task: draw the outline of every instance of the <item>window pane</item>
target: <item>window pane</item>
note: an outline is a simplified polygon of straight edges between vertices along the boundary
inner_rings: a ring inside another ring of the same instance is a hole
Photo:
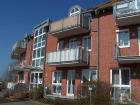
[[[114,85],[115,84],[119,84],[119,70],[112,70],[112,84]]]
[[[39,66],[40,60],[38,60],[40,59],[36,60],[36,66]]]
[[[33,58],[36,58],[36,50],[34,50],[33,53]]]
[[[89,37],[88,40],[88,49],[91,49],[91,37]]]
[[[119,32],[118,35],[119,45],[122,46],[128,46],[129,44],[129,32],[127,31],[123,32]]]
[[[42,49],[41,47],[41,56],[44,56],[45,50],[44,46]]]
[[[32,61],[32,66],[35,67],[35,60]]]
[[[40,57],[41,55],[40,49],[38,49],[37,52],[37,57]]]
[[[40,34],[42,34],[42,28],[40,28],[39,33]]]
[[[129,77],[129,70],[123,70],[121,71],[122,83],[124,85],[129,85],[129,80],[130,82]]]
[[[64,41],[60,41],[59,44],[59,50],[63,50],[64,48]]]
[[[43,42],[46,38],[46,34],[43,34],[42,39]]]
[[[91,70],[90,81],[96,81],[97,79],[97,71],[95,70]]]
[[[37,38],[35,38],[34,43],[35,45],[37,42]]]
[[[43,41],[42,44],[42,46],[45,46],[45,41]]]
[[[33,82],[34,78],[34,73],[32,73],[31,76],[31,82]]]
[[[87,36],[83,38],[83,47],[86,49],[91,49],[91,37],[89,36]]]
[[[41,47],[41,43],[42,42],[38,43],[38,47]]]
[[[82,81],[85,82],[89,81],[90,80],[90,76],[88,75],[90,75],[89,70],[83,70],[82,73]]]
[[[38,41],[38,43],[41,42],[42,36],[39,36]]]
[[[35,36],[38,36],[38,30],[35,31]]]
[[[40,65],[44,65],[44,58],[42,58],[40,62]]]

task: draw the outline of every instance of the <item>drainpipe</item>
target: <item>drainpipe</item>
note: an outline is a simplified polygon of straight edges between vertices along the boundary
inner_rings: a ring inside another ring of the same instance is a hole
[[[44,90],[43,95],[44,99],[46,95],[45,84],[45,80],[44,82],[45,78],[45,70],[46,66],[45,68],[46,63],[46,59],[47,53],[46,54],[47,50],[47,40],[48,32],[46,30],[46,39],[45,44],[44,57],[44,64],[43,69],[42,82],[43,86],[42,84],[43,88],[43,92]]]
[[[99,79],[99,63],[100,49],[100,25],[99,14],[98,9],[95,10],[95,14],[97,17],[97,73],[98,71],[97,75],[98,81]]]

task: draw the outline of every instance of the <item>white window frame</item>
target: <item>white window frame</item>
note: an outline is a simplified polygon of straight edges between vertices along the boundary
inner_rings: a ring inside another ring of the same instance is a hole
[[[84,41],[86,37],[86,39],[90,38],[91,40],[91,46],[90,44],[91,48],[90,49],[88,48],[87,47],[88,51],[92,51],[92,36],[88,35],[89,36],[83,36],[82,41],[82,45],[84,48]],[[88,42],[87,41],[87,43],[88,43]]]
[[[59,70],[55,71],[52,73],[52,92],[55,96],[55,94],[57,95],[61,95],[61,91],[60,93],[55,93],[53,91],[53,85],[60,86],[61,86],[62,89],[62,83],[56,83],[53,83],[54,78],[54,74],[55,72],[59,72],[61,76],[60,78],[61,82],[62,82],[62,71],[61,70],[57,71]]]
[[[73,8],[70,10],[69,16],[75,16],[81,13],[81,8],[77,7]],[[78,9],[78,11],[75,10]],[[74,10],[74,12],[71,11]]]
[[[119,84],[114,84],[113,86],[112,81],[113,81],[112,78],[112,73],[113,69],[110,70],[110,83],[112,87],[113,88],[117,87],[120,88],[124,88],[122,87],[126,88],[130,88],[130,99],[131,97],[131,72],[130,68],[117,68],[119,69],[114,69],[114,71],[117,70],[119,70]],[[128,70],[129,72],[129,78],[130,82],[129,80],[129,85],[123,85],[122,82],[121,73],[123,72],[120,72],[124,70]]]
[[[41,35],[42,37],[40,42],[38,42],[38,39],[36,44],[33,42],[33,48],[32,57],[32,61],[35,61],[35,63],[34,67],[39,67],[43,68],[43,65],[41,63],[41,59],[43,59],[45,55],[45,51],[44,54],[44,56],[41,56],[41,52],[42,50],[41,49],[46,47],[44,46],[46,45],[42,45],[42,42],[47,43],[46,42],[46,40],[44,40],[42,41],[43,36],[43,35],[47,35],[46,34],[43,30],[44,30],[44,27],[43,26],[38,28],[34,30],[34,33],[38,30],[38,34],[36,37],[35,34],[34,35],[34,39],[37,38],[39,38]],[[39,44],[37,43],[41,43],[41,46],[39,47],[34,48],[34,44],[35,45]],[[40,53],[40,57],[37,57],[38,51],[37,50],[40,49]],[[36,53],[35,58],[33,58],[33,53],[36,49]],[[42,27],[42,33],[40,35],[39,32]],[[36,65],[37,60],[39,60],[39,65]],[[34,40],[34,41],[35,41],[36,40]],[[33,66],[33,65],[32,64],[32,66]]]
[[[83,83],[83,75],[84,77],[83,72],[85,71],[89,71],[91,75],[91,71],[95,71],[96,73],[96,77],[98,81],[98,71],[95,69],[83,69],[82,72],[81,83]],[[92,80],[87,80],[90,81]],[[89,77],[89,79],[90,79],[90,78]]]
[[[124,29],[120,30],[116,30],[116,41],[119,48],[125,48],[130,47],[130,33],[129,29]],[[119,34],[117,33],[122,32],[126,32],[124,31],[128,31],[129,36],[128,37],[129,40],[128,45],[120,45],[119,42]]]
[[[33,83],[31,78],[30,80],[30,91],[31,89],[31,85],[32,85],[34,89],[37,85],[37,88],[39,84],[40,86],[43,82],[43,72],[41,72],[34,71],[30,73],[30,78],[32,75],[33,74],[34,74],[33,81]],[[42,80],[39,80],[39,76],[39,74],[41,74],[42,73]],[[35,78],[35,74],[37,74],[38,76],[37,78]],[[35,79],[37,79],[37,84],[35,80]]]

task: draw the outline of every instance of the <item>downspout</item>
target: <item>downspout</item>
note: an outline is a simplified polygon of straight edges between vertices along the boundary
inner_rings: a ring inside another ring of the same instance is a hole
[[[46,62],[47,57],[46,59],[47,55],[47,40],[48,32],[46,28],[46,38],[45,45],[44,56],[44,60],[43,73],[43,78],[42,76],[43,82],[42,81],[43,87],[43,92],[44,90],[43,95],[44,99],[46,95],[45,91],[46,93],[45,86],[45,72],[46,74],[45,70],[46,66],[45,68]]]
[[[95,10],[95,14],[97,17],[97,77],[99,81],[99,66],[100,60],[99,62],[100,50],[100,26],[99,13],[98,9]]]

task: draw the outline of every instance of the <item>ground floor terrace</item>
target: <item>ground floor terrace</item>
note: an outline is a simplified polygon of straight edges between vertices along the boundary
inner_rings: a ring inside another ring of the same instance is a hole
[[[140,102],[140,64],[120,64],[119,67],[114,67],[110,68],[110,83],[112,87],[111,95],[114,100],[121,100],[119,101],[128,100],[133,100],[139,102]]]
[[[47,74],[48,78],[45,79],[47,79],[45,83],[46,95],[59,96],[67,98],[73,98],[77,96],[79,92],[78,89],[80,88],[80,84],[88,81],[97,81],[97,69],[94,67],[70,67],[68,68],[58,68],[55,70],[51,70],[50,74]]]
[[[96,67],[76,67],[58,68],[54,70],[48,70],[47,78],[44,79],[47,79],[44,84],[45,86],[45,95],[51,96],[55,96],[69,98],[74,98],[78,96],[80,87],[79,86],[85,82],[90,81],[95,81],[99,80],[100,82],[100,78],[104,75],[108,75],[107,79],[106,77],[107,83],[107,84],[111,84],[111,89],[110,93],[113,100],[117,100],[121,101],[126,100],[131,100],[140,101],[140,65],[138,64],[122,64],[117,67],[110,67],[107,71],[109,72],[103,72],[98,74],[98,69],[97,71]],[[99,79],[97,78],[99,75]],[[88,87],[87,87],[88,89],[90,88]],[[82,92],[81,89],[80,92]],[[106,74],[107,73],[109,74]]]

